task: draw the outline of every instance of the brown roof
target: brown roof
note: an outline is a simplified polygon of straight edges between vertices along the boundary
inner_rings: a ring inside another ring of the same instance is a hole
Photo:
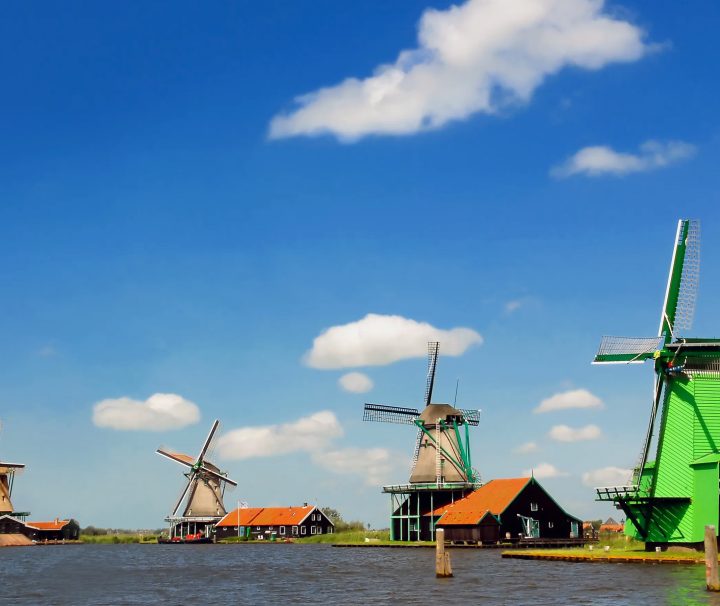
[[[282,507],[252,508],[236,509],[230,512],[215,525],[218,527],[251,526],[265,526],[298,525],[317,507],[310,505],[299,507]]]
[[[26,526],[32,527],[39,530],[60,530],[70,523],[70,520],[61,520],[57,519],[49,522],[41,521],[37,522],[31,521],[26,523]]]
[[[531,478],[494,479],[453,504],[445,505],[429,513],[434,516],[440,516],[449,511],[479,512],[488,511],[494,515],[500,515],[510,505],[525,486],[530,482]]]
[[[488,511],[474,511],[470,510],[466,511],[461,509],[457,511],[453,508],[445,512],[437,526],[465,525],[477,525],[488,515],[493,515]]]

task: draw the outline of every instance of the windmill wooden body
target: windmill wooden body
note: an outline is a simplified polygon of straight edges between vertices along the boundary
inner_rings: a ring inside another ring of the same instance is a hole
[[[29,515],[29,512],[24,512],[16,511],[11,500],[15,476],[25,468],[24,464],[18,463],[4,462],[0,458],[0,516],[7,515],[23,520]]]
[[[705,525],[719,526],[720,409],[720,339],[682,337],[680,332],[691,327],[697,293],[699,270],[699,222],[692,220],[680,220],[678,226],[658,336],[649,338],[628,338],[604,337],[593,363],[600,364],[653,362],[655,374],[650,420],[640,457],[627,486],[603,487],[597,489],[598,500],[614,502],[627,516],[626,533],[646,542],[648,548],[673,544],[699,545],[703,540]]]
[[[217,467],[208,461],[206,457],[219,427],[219,421],[216,419],[197,457],[192,457],[188,455],[159,448],[157,453],[178,463],[186,468],[185,475],[187,482],[171,513],[166,519],[170,525],[168,542],[174,543],[207,542],[212,541],[214,525],[227,513],[223,501],[225,485],[237,486],[236,482],[232,480]],[[182,507],[182,514],[178,514]]]
[[[434,540],[433,518],[428,513],[465,495],[481,484],[478,472],[472,467],[469,438],[469,427],[479,425],[479,410],[458,409],[448,404],[433,403],[432,398],[440,343],[430,342],[428,346],[428,370],[423,410],[369,403],[365,404],[363,420],[413,425],[418,428],[409,483],[385,486],[382,491],[391,495],[391,540]]]

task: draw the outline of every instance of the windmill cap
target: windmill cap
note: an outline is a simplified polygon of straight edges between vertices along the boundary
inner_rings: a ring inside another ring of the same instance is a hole
[[[427,426],[435,425],[438,419],[442,419],[446,421],[450,421],[452,417],[458,417],[463,418],[463,413],[459,410],[448,404],[437,404],[431,403],[421,412],[419,419]]]

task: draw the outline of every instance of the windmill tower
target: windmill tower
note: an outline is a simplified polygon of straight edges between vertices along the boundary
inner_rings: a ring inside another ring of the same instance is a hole
[[[418,428],[409,483],[383,487],[383,492],[391,494],[391,540],[434,540],[434,530],[431,517],[426,514],[463,496],[480,485],[479,473],[472,467],[469,438],[469,427],[479,425],[479,410],[458,409],[448,404],[432,402],[439,347],[439,342],[429,342],[428,347],[428,369],[423,410],[369,403],[365,403],[363,420],[413,425]]]
[[[25,468],[25,464],[4,462],[0,459],[0,516],[5,515],[9,515],[24,520],[29,514],[29,512],[15,512],[11,499],[15,476]]]
[[[682,337],[680,332],[691,328],[698,286],[700,228],[698,220],[680,220],[678,224],[658,336],[649,338],[628,338],[604,337],[594,360],[595,364],[640,363],[652,359],[654,366],[653,396],[648,427],[640,457],[628,486],[597,488],[598,500],[612,502],[627,515],[626,533],[646,542],[646,547],[673,544],[697,544],[703,541],[705,525],[719,525],[720,406],[720,339]]]
[[[198,455],[194,458],[188,455],[171,451],[161,448],[157,449],[157,453],[182,465],[186,470],[184,474],[187,482],[171,513],[166,519],[170,524],[169,538],[171,542],[195,542],[211,540],[214,525],[227,513],[223,501],[224,493],[226,485],[237,486],[236,482],[232,480],[217,467],[205,458],[210,448],[219,426],[219,421],[215,420],[207,437]],[[177,515],[183,505],[182,514]]]

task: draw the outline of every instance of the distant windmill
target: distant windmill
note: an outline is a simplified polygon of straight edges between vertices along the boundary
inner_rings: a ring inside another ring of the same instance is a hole
[[[24,512],[15,512],[11,500],[11,498],[15,476],[25,468],[25,464],[4,462],[0,459],[0,515],[11,515],[15,517],[25,518],[30,513]],[[0,431],[3,425],[0,422]]]
[[[671,544],[699,544],[703,541],[705,525],[718,526],[720,516],[718,498],[720,454],[720,339],[682,337],[680,332],[691,328],[697,294],[700,256],[700,226],[698,221],[685,219],[678,222],[668,280],[657,337],[641,338],[603,337],[594,364],[642,363],[646,360],[653,360],[655,374],[649,424],[639,460],[629,485],[597,488],[598,500],[614,502],[627,516],[626,532],[651,546]],[[651,442],[657,444],[653,457]],[[656,421],[659,417],[659,428],[656,432]]]
[[[170,542],[203,542],[211,540],[213,525],[227,513],[223,501],[226,484],[237,486],[236,482],[231,479],[217,467],[205,458],[210,449],[220,424],[216,419],[197,457],[175,452],[162,448],[157,449],[157,453],[178,463],[186,468],[185,475],[187,482],[170,515],[166,520],[171,523],[170,534]],[[185,503],[182,514],[178,517],[178,512]]]
[[[469,437],[469,426],[478,426],[480,410],[457,409],[452,405],[432,402],[433,391],[439,351],[439,342],[429,342],[428,347],[428,368],[423,410],[369,403],[365,403],[363,420],[413,425],[417,427],[417,436],[412,461],[412,469],[408,485],[384,486],[383,491],[392,494],[391,538],[401,540],[433,538],[434,530],[424,515],[435,508],[462,496],[480,484],[479,474],[472,466]]]

